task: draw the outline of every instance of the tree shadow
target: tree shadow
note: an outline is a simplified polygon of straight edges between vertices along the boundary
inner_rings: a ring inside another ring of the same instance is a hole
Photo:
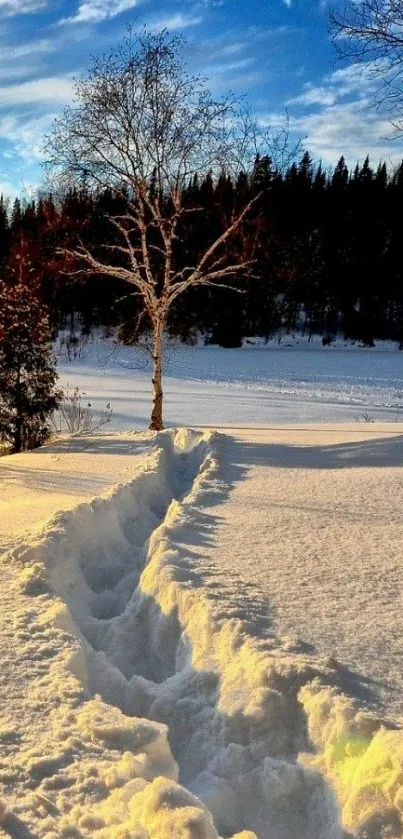
[[[13,839],[39,839],[38,833],[33,833],[21,819],[13,813],[8,813],[1,823],[0,829],[6,834]]]
[[[355,442],[340,443],[329,445],[299,445],[278,443],[256,442],[246,442],[240,438],[234,441],[232,452],[233,463],[237,466],[247,470],[256,465],[277,468],[304,469],[377,468],[403,467],[403,434],[398,434],[391,437],[378,437],[374,439]],[[233,464],[227,471],[228,477],[232,476]]]
[[[36,455],[44,453],[55,454],[87,452],[96,456],[99,454],[117,456],[126,455],[131,455],[144,452],[146,445],[144,439],[136,440],[136,431],[133,431],[133,437],[126,437],[131,431],[112,433],[105,431],[63,437],[38,449],[34,450],[31,454]],[[147,447],[149,450],[150,444]]]

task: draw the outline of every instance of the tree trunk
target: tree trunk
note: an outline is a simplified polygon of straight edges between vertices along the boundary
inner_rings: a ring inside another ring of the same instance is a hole
[[[13,444],[12,453],[20,453],[22,449],[22,418],[18,415],[15,421],[14,440]]]
[[[163,330],[164,324],[163,320],[159,320],[154,324],[153,347],[153,373],[152,377],[153,393],[153,405],[149,429],[159,431],[163,429],[162,409],[163,401],[162,379],[163,359]]]
[[[12,453],[20,453],[22,449],[22,417],[21,394],[21,371],[20,366],[18,366],[17,373],[16,387],[15,391],[16,399],[16,413],[14,426],[13,445]]]

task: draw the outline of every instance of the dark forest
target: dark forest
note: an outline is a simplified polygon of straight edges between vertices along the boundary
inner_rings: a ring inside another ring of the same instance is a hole
[[[225,174],[216,179],[210,174],[200,181],[196,176],[186,189],[185,202],[198,212],[188,214],[179,233],[177,259],[187,265],[218,235],[240,204],[257,193],[262,193],[237,235],[227,246],[229,259],[235,251],[250,262],[249,272],[230,281],[235,288],[193,288],[179,298],[170,315],[169,334],[189,342],[199,333],[209,342],[228,347],[240,346],[244,336],[272,337],[282,331],[299,331],[308,336],[321,334],[326,345],[337,333],[370,347],[376,339],[394,339],[403,348],[403,164],[391,173],[384,164],[371,168],[368,158],[350,173],[342,156],[334,170],[324,170],[305,153],[300,161],[292,164],[285,172],[276,171],[267,157],[257,158],[252,172],[241,174],[235,184]],[[7,282],[22,256],[31,266],[25,282],[40,282],[43,302],[50,308],[53,333],[65,327],[90,333],[95,326],[117,327],[120,339],[132,344],[149,327],[138,300],[123,283],[103,277],[81,275],[68,252],[80,241],[104,258],[107,249],[111,260],[120,258],[114,249],[118,235],[109,218],[125,211],[124,198],[106,190],[95,194],[75,189],[60,197],[44,195],[32,202],[15,201],[11,209],[3,197],[0,206],[0,259],[3,279]]]

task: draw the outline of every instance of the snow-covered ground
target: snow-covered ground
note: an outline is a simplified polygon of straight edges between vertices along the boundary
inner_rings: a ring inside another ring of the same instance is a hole
[[[0,777],[5,809],[2,826],[5,836],[51,839],[62,836],[108,839],[216,839],[217,835],[265,839],[322,839],[400,837],[403,790],[403,737],[400,729],[402,608],[399,599],[400,490],[402,475],[403,426],[355,426],[237,432],[235,437],[192,431],[111,435],[55,444],[40,452],[1,459],[0,466],[9,485],[2,504],[8,511],[7,540],[13,546],[2,558],[1,616],[2,660],[1,678],[2,702]],[[16,544],[25,474],[31,494],[25,541]],[[91,501],[91,492],[106,486],[114,472],[123,482]],[[47,500],[50,510],[63,504],[68,508],[40,527]],[[77,485],[78,506],[72,508],[70,491],[79,472],[90,480]],[[132,476],[126,471],[132,457]]]
[[[247,344],[241,349],[228,350],[217,347],[180,345],[167,348],[164,385],[165,397],[164,407],[166,423],[171,426],[194,426],[265,425],[269,423],[364,421],[365,416],[373,420],[394,422],[403,420],[403,353],[398,351],[395,344],[385,342],[373,349],[365,349],[340,342],[335,346],[323,348],[320,342],[290,344],[290,346],[276,344],[258,345]],[[62,349],[58,350],[61,384],[77,387],[86,394],[94,409],[101,410],[110,401],[114,412],[111,428],[147,428],[150,411],[151,387],[148,355],[134,348],[124,347],[97,338],[84,346],[78,359],[68,362]]]
[[[401,566],[403,457],[403,423],[363,423],[366,412],[397,420],[400,353],[361,350],[248,348],[240,351],[181,348],[173,357],[177,376],[166,380],[168,422],[237,426],[224,434],[206,430],[121,431],[57,441],[36,452],[0,458],[0,644],[0,835],[17,839],[229,839],[400,839],[403,835],[403,715]],[[131,369],[139,357],[96,341],[75,361],[60,368],[72,387],[82,383],[93,408],[112,401],[114,426],[144,429],[150,411],[146,371]],[[307,416],[328,421],[321,425],[297,425]],[[293,425],[277,427],[285,412]],[[337,411],[352,424],[336,424]],[[337,402],[339,386],[344,387],[345,401]],[[228,386],[222,381],[228,363]]]

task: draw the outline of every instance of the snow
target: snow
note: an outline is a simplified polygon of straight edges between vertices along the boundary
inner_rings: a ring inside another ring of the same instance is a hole
[[[72,440],[60,438],[52,444],[29,453],[0,457],[0,553],[22,538],[27,537],[43,527],[45,522],[57,511],[70,509],[83,499],[91,499],[119,481],[129,480],[136,471],[137,459],[142,465],[142,456],[148,448],[150,435],[144,433],[135,437],[124,438],[117,435],[97,439],[82,437]]]
[[[0,636],[2,647],[0,684],[0,835],[41,839],[219,839],[399,839],[403,834],[403,767],[401,641],[403,634],[400,582],[402,453],[403,423],[336,423],[337,405],[330,390],[323,405],[312,396],[320,370],[329,389],[327,361],[315,361],[305,402],[288,394],[294,412],[291,426],[277,426],[285,398],[277,392],[279,413],[266,428],[240,428],[248,416],[247,393],[256,396],[263,368],[275,356],[285,366],[281,349],[247,347],[223,395],[219,349],[198,348],[199,369],[216,369],[216,382],[166,379],[172,394],[168,417],[185,416],[192,406],[200,425],[207,414],[237,427],[225,433],[179,427],[157,434],[135,430],[58,440],[39,451],[0,459]],[[106,347],[98,343],[87,356],[64,369],[75,384],[81,375],[93,392],[103,382],[98,404],[114,400],[107,386],[126,389],[114,420],[116,427],[145,426],[149,407],[141,392],[147,379],[122,368],[114,352],[99,369],[95,355]],[[367,396],[338,407],[350,415],[380,403],[396,378],[401,354],[385,351],[372,386],[365,350],[355,350],[344,359],[356,358],[350,396],[367,375]],[[328,422],[322,425],[296,425],[303,404]],[[303,349],[293,355],[298,383],[302,379]],[[132,416],[129,386],[134,388],[139,420]],[[321,354],[341,367],[340,349]],[[274,403],[263,389],[260,402],[269,413]],[[200,388],[201,403],[195,408],[193,389]],[[250,379],[239,385],[242,364]]]
[[[233,612],[238,610],[238,589],[233,580],[247,580],[255,596],[254,627],[275,624],[277,632],[286,637],[298,638],[307,650],[312,645],[325,658],[330,655],[340,662],[339,677],[364,699],[396,717],[403,715],[401,551],[403,542],[403,523],[401,513],[403,450],[402,424],[344,424],[340,426],[299,426],[235,431],[230,458],[236,480],[229,503],[211,510],[211,514],[220,517],[220,526],[213,544],[199,546],[197,558],[203,568],[214,567],[214,586],[225,591],[228,602],[235,588]],[[270,603],[270,616],[259,617],[265,603]],[[217,562],[217,558],[229,557],[229,563]]]
[[[403,354],[391,343],[385,342],[372,349],[363,349],[356,345],[323,347],[316,342],[285,346],[271,342],[266,345],[246,345],[240,349],[225,349],[217,347],[176,345],[167,347],[164,386],[164,408],[166,424],[175,427],[196,425],[209,426],[213,417],[215,426],[243,425],[247,427],[272,423],[353,422],[366,419],[391,422],[401,421],[403,417],[403,389],[402,382]],[[112,428],[128,429],[146,429],[149,421],[151,394],[149,356],[140,350],[116,344],[97,336],[80,349],[78,358],[67,361],[64,349],[58,347],[60,380],[63,386],[78,387],[86,395],[95,412],[101,412],[110,401],[113,409]]]
[[[296,678],[291,661],[268,658],[274,642],[261,646],[244,634],[241,621],[223,620],[199,583],[197,571],[188,566],[192,550],[187,544],[206,503],[226,496],[226,488],[218,473],[219,439],[213,434],[182,431],[157,437],[157,447],[145,456],[144,467],[131,482],[120,485],[102,497],[57,515],[37,538],[13,548],[4,563],[10,571],[10,599],[19,604],[14,626],[20,641],[19,666],[32,656],[34,664],[17,726],[19,700],[3,726],[10,760],[3,759],[2,779],[15,795],[9,811],[41,836],[77,835],[102,837],[132,835],[163,839],[171,836],[214,839],[220,830],[227,836],[255,827],[262,837],[295,835],[297,823],[301,836],[340,836],[335,801],[322,777],[294,763],[303,738],[302,731],[288,731],[287,705],[292,703],[274,684],[280,679]],[[289,814],[283,804],[291,789],[299,806]],[[268,664],[273,672],[274,686],[266,685]],[[15,643],[7,647],[15,661]],[[34,605],[20,606],[27,596]],[[38,738],[38,714],[43,735]]]

